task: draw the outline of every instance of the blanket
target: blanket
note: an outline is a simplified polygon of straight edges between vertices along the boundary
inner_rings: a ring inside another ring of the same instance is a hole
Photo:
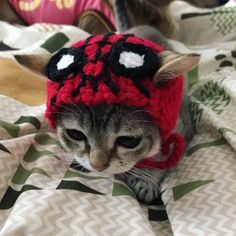
[[[223,7],[213,10],[201,10],[193,8],[188,9],[178,4],[175,7],[180,27],[176,41],[169,40],[176,51],[202,54],[199,66],[186,74],[192,119],[196,134],[187,149],[183,159],[176,169],[170,172],[161,186],[162,196],[158,201],[149,205],[140,205],[129,188],[117,175],[110,178],[103,178],[87,172],[75,164],[65,162],[61,149],[54,131],[50,130],[44,117],[45,105],[45,79],[22,68],[12,60],[14,54],[30,54],[53,53],[62,47],[68,46],[79,39],[86,38],[89,34],[75,27],[44,24],[37,24],[27,27],[14,26],[4,22],[0,22],[0,100],[0,236],[31,235],[135,235],[187,235],[236,235],[236,153],[236,105],[236,7]]]

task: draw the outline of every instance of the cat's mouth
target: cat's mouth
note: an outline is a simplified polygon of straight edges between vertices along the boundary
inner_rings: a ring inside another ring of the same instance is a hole
[[[87,159],[75,156],[75,159],[71,165],[71,167],[79,171],[85,172],[87,173],[89,172],[97,174],[101,176],[110,176],[116,174],[121,174],[129,171],[135,166],[136,162],[131,162],[123,164],[122,163],[117,161],[111,162],[107,166],[106,168],[100,169],[96,169],[93,167],[92,167],[90,163]]]

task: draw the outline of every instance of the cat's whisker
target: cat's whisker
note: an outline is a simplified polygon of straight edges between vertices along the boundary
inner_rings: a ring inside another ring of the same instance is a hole
[[[73,160],[67,160],[66,158],[62,157],[61,158],[57,156],[54,156],[60,159],[58,160],[66,164],[70,164],[69,165],[73,163]]]
[[[128,179],[130,174],[131,175],[138,178],[142,177],[133,172],[129,172],[129,174],[127,176]]]
[[[141,176],[140,173],[138,173],[132,171],[130,172],[131,171],[127,172],[131,175],[134,175],[132,176],[139,178],[137,179],[141,179],[145,181],[146,182],[150,182],[155,186],[158,188],[159,188],[159,187],[158,183],[151,178],[148,177],[144,175],[142,175],[143,173],[142,174],[141,172]],[[128,176],[127,178],[129,178]]]
[[[158,183],[149,177],[142,174],[140,176],[140,173],[136,173],[137,177],[146,181],[147,182],[151,182],[153,185],[158,186]]]
[[[153,121],[143,120],[133,120],[137,122],[148,123],[154,124]]]
[[[70,109],[70,108],[63,105],[57,104],[57,106],[62,108],[63,109],[67,110],[68,112],[69,113],[58,111],[60,112],[49,112],[52,113],[65,114],[69,115],[68,114],[76,116],[78,119],[79,117],[79,115],[74,111],[76,110]],[[72,105],[74,104],[69,104]]]
[[[69,100],[70,105],[74,105],[76,107],[78,106],[69,98],[63,94],[62,97],[65,97],[63,98],[67,99],[68,102]]]
[[[64,114],[68,115],[69,114],[67,112],[63,112],[60,111],[56,112],[49,112],[52,114]],[[71,113],[73,112],[69,113],[71,116],[71,114],[76,116],[77,114],[75,112]]]
[[[141,178],[147,181],[147,182],[151,181],[154,185],[157,185],[157,183],[152,177],[148,176],[141,172],[137,172],[133,170],[134,171],[130,171],[128,172],[134,174],[139,178]]]
[[[69,101],[69,104],[72,105],[77,108],[77,104],[76,104],[66,96],[63,94],[63,98],[65,98],[65,100]],[[60,107],[61,107],[69,111],[72,111],[73,113],[73,109],[71,109],[66,106],[59,104],[56,105]],[[54,89],[55,90],[51,89],[48,88],[48,91],[54,92],[58,92],[58,90]]]
[[[151,182],[156,186],[159,187],[159,182],[155,179],[154,178],[154,177],[144,174],[146,173],[141,173],[141,175],[143,178],[144,179],[148,182],[150,181]],[[137,175],[140,175],[140,173],[137,173]]]
[[[154,179],[154,177],[145,172],[143,172],[138,169],[132,169],[130,170],[138,175],[141,175],[151,181],[153,184],[158,185],[158,183],[156,179]]]
[[[58,93],[58,89],[54,89],[47,87],[49,88],[47,88],[49,92],[56,93],[54,92]],[[67,98],[65,95],[63,96],[66,98]],[[69,98],[68,97],[68,99],[69,99]]]
[[[46,155],[50,157],[51,156],[61,156],[65,157],[66,155],[65,154],[57,153],[53,153],[49,155]]]
[[[76,117],[75,120],[77,118],[78,120],[79,116],[76,112],[69,112],[71,113],[65,112],[51,112],[49,113],[59,115],[64,114],[68,116],[69,115],[74,118],[75,117]]]
[[[123,99],[121,103],[120,109],[118,110],[121,115],[121,113],[123,108],[125,104],[125,101],[128,95],[128,92],[127,92]]]
[[[156,185],[158,185],[158,183],[156,179],[153,179],[155,178],[151,176],[146,174],[147,173],[143,173],[137,172],[138,175],[142,174],[141,175],[149,180]]]
[[[73,158],[72,155],[68,153],[56,153],[56,152],[50,155],[47,156],[52,156],[65,157],[63,158],[74,160],[74,156]]]
[[[65,156],[61,154],[61,155],[52,154],[47,156],[48,158],[53,157],[58,159],[58,161],[59,161],[65,165],[69,167],[70,164],[74,162],[73,161],[72,159],[70,160],[68,160]]]
[[[134,167],[131,169],[134,169],[138,171],[141,171],[139,168]],[[156,171],[160,171],[158,172],[164,173],[164,171],[162,170],[154,170]],[[145,173],[147,174],[146,171]],[[142,165],[141,164],[141,166],[142,166]],[[143,172],[144,171],[142,171],[142,172]]]
[[[71,161],[75,160],[75,158],[70,156],[66,156],[64,157],[68,160],[73,160]]]

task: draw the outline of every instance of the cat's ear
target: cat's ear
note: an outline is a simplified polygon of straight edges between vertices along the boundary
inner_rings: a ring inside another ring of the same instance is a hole
[[[156,73],[153,78],[153,82],[156,86],[157,85],[166,81],[173,79],[179,75],[183,74],[195,67],[198,63],[200,59],[200,55],[198,54],[182,54],[170,51],[164,51],[159,54],[160,63],[160,67],[158,71]]]
[[[46,76],[46,71],[45,69],[47,64],[50,59],[51,55],[49,54],[36,55],[32,55],[28,54],[30,55],[14,55],[15,58],[18,63],[25,68],[26,68],[33,72],[37,73],[41,75]]]

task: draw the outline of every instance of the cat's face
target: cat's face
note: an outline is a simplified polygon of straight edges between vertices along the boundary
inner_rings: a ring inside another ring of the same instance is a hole
[[[158,153],[160,149],[160,140],[159,131],[155,124],[151,121],[147,112],[141,109],[122,105],[102,105],[91,107],[86,107],[82,105],[71,105],[65,107],[58,113],[57,124],[57,131],[60,142],[66,151],[72,155],[79,164],[89,170],[108,175],[118,173],[122,173],[131,169],[137,162],[146,157],[152,156]]]
[[[150,118],[156,119],[156,123],[162,123],[166,122],[166,116],[162,115],[163,119],[157,119],[153,115],[160,112],[165,113],[165,107],[161,106],[156,110],[161,94],[155,87],[160,88],[167,82],[176,78],[195,66],[199,60],[199,55],[193,54],[181,54],[169,51],[163,51],[157,54],[149,48],[143,45],[128,43],[127,50],[121,46],[122,51],[111,51],[115,54],[105,54],[98,60],[86,62],[85,55],[80,55],[80,48],[63,48],[48,62],[48,57],[15,56],[18,62],[35,71],[44,73],[46,68],[50,81],[47,86],[48,92],[48,99],[46,115],[52,127],[57,129],[59,141],[70,156],[87,169],[106,174],[122,173],[131,169],[140,159],[151,157],[159,152],[161,144],[159,130]],[[79,94],[81,86],[87,85],[99,94],[95,103],[91,102],[91,94],[89,89],[83,94]],[[107,103],[119,103],[123,100],[124,104],[116,105],[103,105],[86,107],[82,105],[67,104],[78,101],[84,104],[98,104],[103,101]],[[88,46],[97,49],[92,54],[96,57],[101,53],[96,43]],[[173,86],[182,94],[181,89],[182,79]],[[97,91],[99,80],[103,83],[105,90]],[[134,104],[138,107],[144,107],[144,109],[124,106],[126,104]],[[168,96],[172,96],[172,91],[169,95],[163,93],[165,97],[162,101],[167,101]],[[117,76],[121,72],[126,74],[130,77]],[[110,71],[114,77],[115,84],[109,75]],[[152,92],[145,88],[146,85],[151,88]],[[173,110],[179,106],[172,104]],[[126,95],[130,102],[125,102]],[[136,70],[143,73],[135,74]],[[108,63],[110,57],[114,60]],[[120,93],[114,95],[120,88]],[[145,101],[138,102],[143,97]],[[122,40],[127,38],[123,34]],[[103,39],[110,36],[106,34]],[[152,73],[152,78],[147,74]],[[103,58],[104,55],[111,56]],[[134,37],[127,34],[127,37]],[[110,91],[106,95],[105,91]],[[80,76],[77,75],[80,70]]]

